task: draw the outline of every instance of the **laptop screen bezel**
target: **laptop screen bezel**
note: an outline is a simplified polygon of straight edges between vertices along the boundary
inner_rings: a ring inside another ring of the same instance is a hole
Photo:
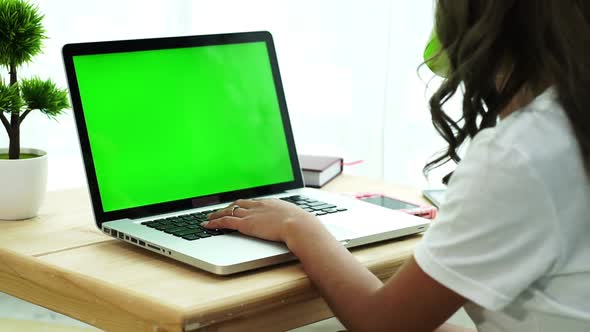
[[[172,37],[111,41],[65,44],[62,50],[64,63],[77,130],[96,224],[101,229],[104,222],[128,218],[133,219],[196,208],[226,202],[230,202],[240,198],[249,198],[280,193],[286,190],[301,188],[304,186],[298,159],[278,65],[277,57],[272,36],[268,31],[256,31],[224,34]],[[293,173],[293,181],[244,189],[148,205],[105,212],[103,206],[98,184],[79,88],[73,60],[74,56],[168,49],[246,43],[265,42],[271,66],[274,83]]]

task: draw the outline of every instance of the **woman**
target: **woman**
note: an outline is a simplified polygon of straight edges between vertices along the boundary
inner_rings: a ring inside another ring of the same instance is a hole
[[[383,283],[362,266],[326,231],[315,217],[290,204],[277,200],[239,200],[232,218],[233,206],[211,215],[207,227],[236,229],[245,234],[274,241],[283,241],[300,260],[305,270],[337,316],[347,328],[358,331],[451,331],[443,323],[463,305],[481,331],[590,331],[590,219],[585,213],[590,201],[590,98],[590,6],[586,0],[439,0],[436,12],[436,31],[450,66],[445,81],[430,101],[433,124],[450,146],[445,153],[426,166],[426,171],[450,160],[460,162],[457,151],[468,138],[471,145],[450,180],[446,200],[437,220],[425,234],[414,255],[394,277]],[[463,117],[456,122],[442,111],[442,106],[460,87],[463,92]]]

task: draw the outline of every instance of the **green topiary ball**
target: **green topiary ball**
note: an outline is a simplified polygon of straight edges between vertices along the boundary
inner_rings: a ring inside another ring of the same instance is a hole
[[[17,67],[30,61],[36,55],[40,53],[43,39],[46,39],[45,31],[42,25],[43,15],[40,14],[37,6],[22,0],[0,0],[0,64],[9,67]]]

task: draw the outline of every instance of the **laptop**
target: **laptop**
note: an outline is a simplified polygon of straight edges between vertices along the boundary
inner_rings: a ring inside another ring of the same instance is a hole
[[[304,187],[282,85],[272,36],[267,31],[210,35],[68,44],[63,47],[63,57],[96,225],[105,234],[145,249],[219,275],[231,274],[296,259],[284,244],[257,239],[225,230],[206,230],[200,226],[210,213],[240,198],[277,198],[287,200],[317,215],[334,237],[349,248],[424,231],[429,224],[426,220],[333,193]]]

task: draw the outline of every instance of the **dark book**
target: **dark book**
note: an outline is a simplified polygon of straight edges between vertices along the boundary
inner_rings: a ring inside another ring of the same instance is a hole
[[[343,159],[338,157],[303,155],[299,155],[299,160],[302,171],[305,186],[319,188],[343,172]]]

